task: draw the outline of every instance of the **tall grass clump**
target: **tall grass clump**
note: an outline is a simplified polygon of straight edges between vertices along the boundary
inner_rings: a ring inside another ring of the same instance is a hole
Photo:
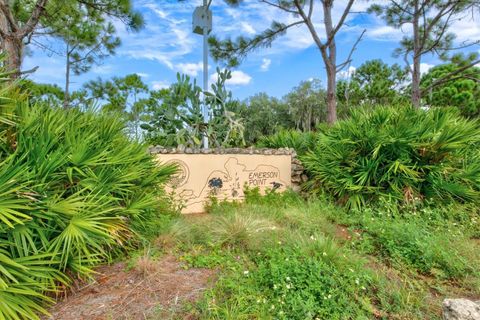
[[[46,313],[45,302],[51,302],[50,295],[67,285],[71,277],[86,277],[91,274],[93,266],[107,260],[127,246],[134,244],[142,233],[148,233],[149,220],[159,215],[164,202],[162,185],[175,169],[171,167],[158,165],[146,152],[145,147],[129,139],[124,133],[124,123],[116,116],[38,105],[32,106],[18,94],[14,84],[2,83],[0,91],[0,242],[0,319],[38,319],[38,313]]]
[[[443,202],[478,202],[480,198],[480,127],[478,121],[464,119],[453,109],[434,109],[426,111],[407,107],[397,108],[379,107],[373,110],[355,110],[349,119],[341,121],[319,133],[315,148],[302,159],[310,177],[309,185],[312,191],[324,190],[349,207],[358,208],[370,202],[385,198],[399,204],[427,199]]]
[[[298,155],[302,155],[315,146],[315,138],[316,136],[314,132],[303,132],[296,130],[284,130],[278,132],[273,135],[264,137],[261,138],[257,145],[258,147],[273,148],[294,148]]]

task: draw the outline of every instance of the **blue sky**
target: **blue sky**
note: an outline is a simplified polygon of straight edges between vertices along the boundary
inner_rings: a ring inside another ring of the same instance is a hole
[[[100,77],[105,79],[132,73],[138,73],[150,87],[156,89],[165,87],[175,81],[177,71],[202,80],[202,37],[191,32],[191,15],[195,6],[200,5],[202,0],[186,0],[182,2],[175,0],[133,0],[135,8],[143,13],[146,24],[144,29],[137,33],[129,33],[120,22],[114,21],[123,44],[117,50],[116,55],[103,60],[101,65],[95,66],[88,73],[73,78],[72,88],[76,89],[88,80]],[[235,96],[242,99],[259,92],[265,92],[273,96],[282,97],[301,81],[313,78],[321,79],[325,84],[325,73],[323,63],[319,52],[306,28],[301,26],[290,29],[286,35],[278,39],[271,48],[263,49],[253,53],[237,68],[233,70],[233,77],[229,85]],[[379,58],[389,64],[396,63],[403,64],[402,60],[393,58],[392,54],[402,36],[410,31],[408,29],[400,30],[386,26],[382,20],[374,16],[366,14],[353,14],[347,19],[347,24],[339,35],[337,42],[339,62],[348,54],[352,45],[364,28],[367,32],[354,53],[351,71],[367,60]],[[227,7],[222,0],[213,0],[213,32],[221,38],[253,35],[269,26],[273,17],[280,21],[293,22],[295,18],[266,5],[257,0],[245,0],[243,5],[236,8]],[[64,84],[64,58],[41,49],[31,46],[30,53],[24,60],[23,69],[29,69],[35,66],[40,68],[30,77],[38,82]],[[452,24],[450,31],[456,34],[458,43],[480,39],[480,18],[473,20],[470,14]],[[314,21],[319,34],[323,35],[320,10],[318,3],[314,15]],[[337,22],[345,4],[346,0],[336,0],[333,15]],[[434,57],[425,57],[422,67],[423,71],[440,62]],[[369,4],[365,1],[357,1],[352,11],[360,12],[365,11]],[[62,44],[56,40],[41,40],[58,51],[62,51]],[[215,65],[210,57],[209,78],[214,79]],[[338,76],[343,77],[349,73],[345,70]],[[478,45],[468,50],[480,50]]]

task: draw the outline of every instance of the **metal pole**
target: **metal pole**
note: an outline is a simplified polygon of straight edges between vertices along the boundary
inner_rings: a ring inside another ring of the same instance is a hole
[[[204,92],[208,91],[208,25],[206,22],[203,29],[203,88]],[[208,108],[206,102],[206,96],[207,95],[203,94],[203,120],[206,125],[208,124],[209,120],[208,112]],[[207,133],[203,137],[203,147],[208,150],[209,144]],[[203,0],[203,4],[205,11],[205,19],[208,19],[208,7],[207,0]]]

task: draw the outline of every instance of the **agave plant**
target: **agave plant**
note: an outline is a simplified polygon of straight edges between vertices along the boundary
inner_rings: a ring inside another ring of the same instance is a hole
[[[91,111],[83,112],[74,109],[66,111],[59,107],[42,105],[32,106],[18,95],[14,84],[0,85],[0,105],[2,109],[0,118],[0,319],[38,319],[38,313],[46,313],[45,303],[51,302],[48,293],[68,284],[69,276],[88,277],[96,264],[106,261],[116,252],[133,243],[148,225],[146,219],[161,213],[165,200],[162,186],[176,169],[171,166],[160,165],[147,153],[144,145],[130,140],[125,134],[125,125],[120,118],[110,114],[102,114]]]
[[[382,196],[401,203],[428,198],[443,201],[456,201],[467,202],[480,200],[480,165],[478,161],[480,154],[480,127],[478,121],[464,119],[453,109],[434,109],[427,111],[410,108],[396,108],[380,107],[373,110],[356,110],[348,120],[341,121],[320,133],[315,148],[304,157],[303,161],[311,177],[309,184],[311,190],[318,191],[325,190],[347,206],[357,208],[370,201],[376,201]]]

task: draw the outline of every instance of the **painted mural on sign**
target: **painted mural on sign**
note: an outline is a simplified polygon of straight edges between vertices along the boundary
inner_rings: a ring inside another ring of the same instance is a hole
[[[184,206],[183,213],[196,213],[204,211],[204,206],[212,196],[219,200],[240,201],[245,197],[243,191],[246,186],[251,188],[258,187],[262,193],[272,189],[281,192],[291,185],[291,155],[258,155],[236,154],[232,155],[224,154],[159,154],[158,158],[161,162],[177,164],[178,172],[171,180],[166,190],[174,193],[176,198]]]

